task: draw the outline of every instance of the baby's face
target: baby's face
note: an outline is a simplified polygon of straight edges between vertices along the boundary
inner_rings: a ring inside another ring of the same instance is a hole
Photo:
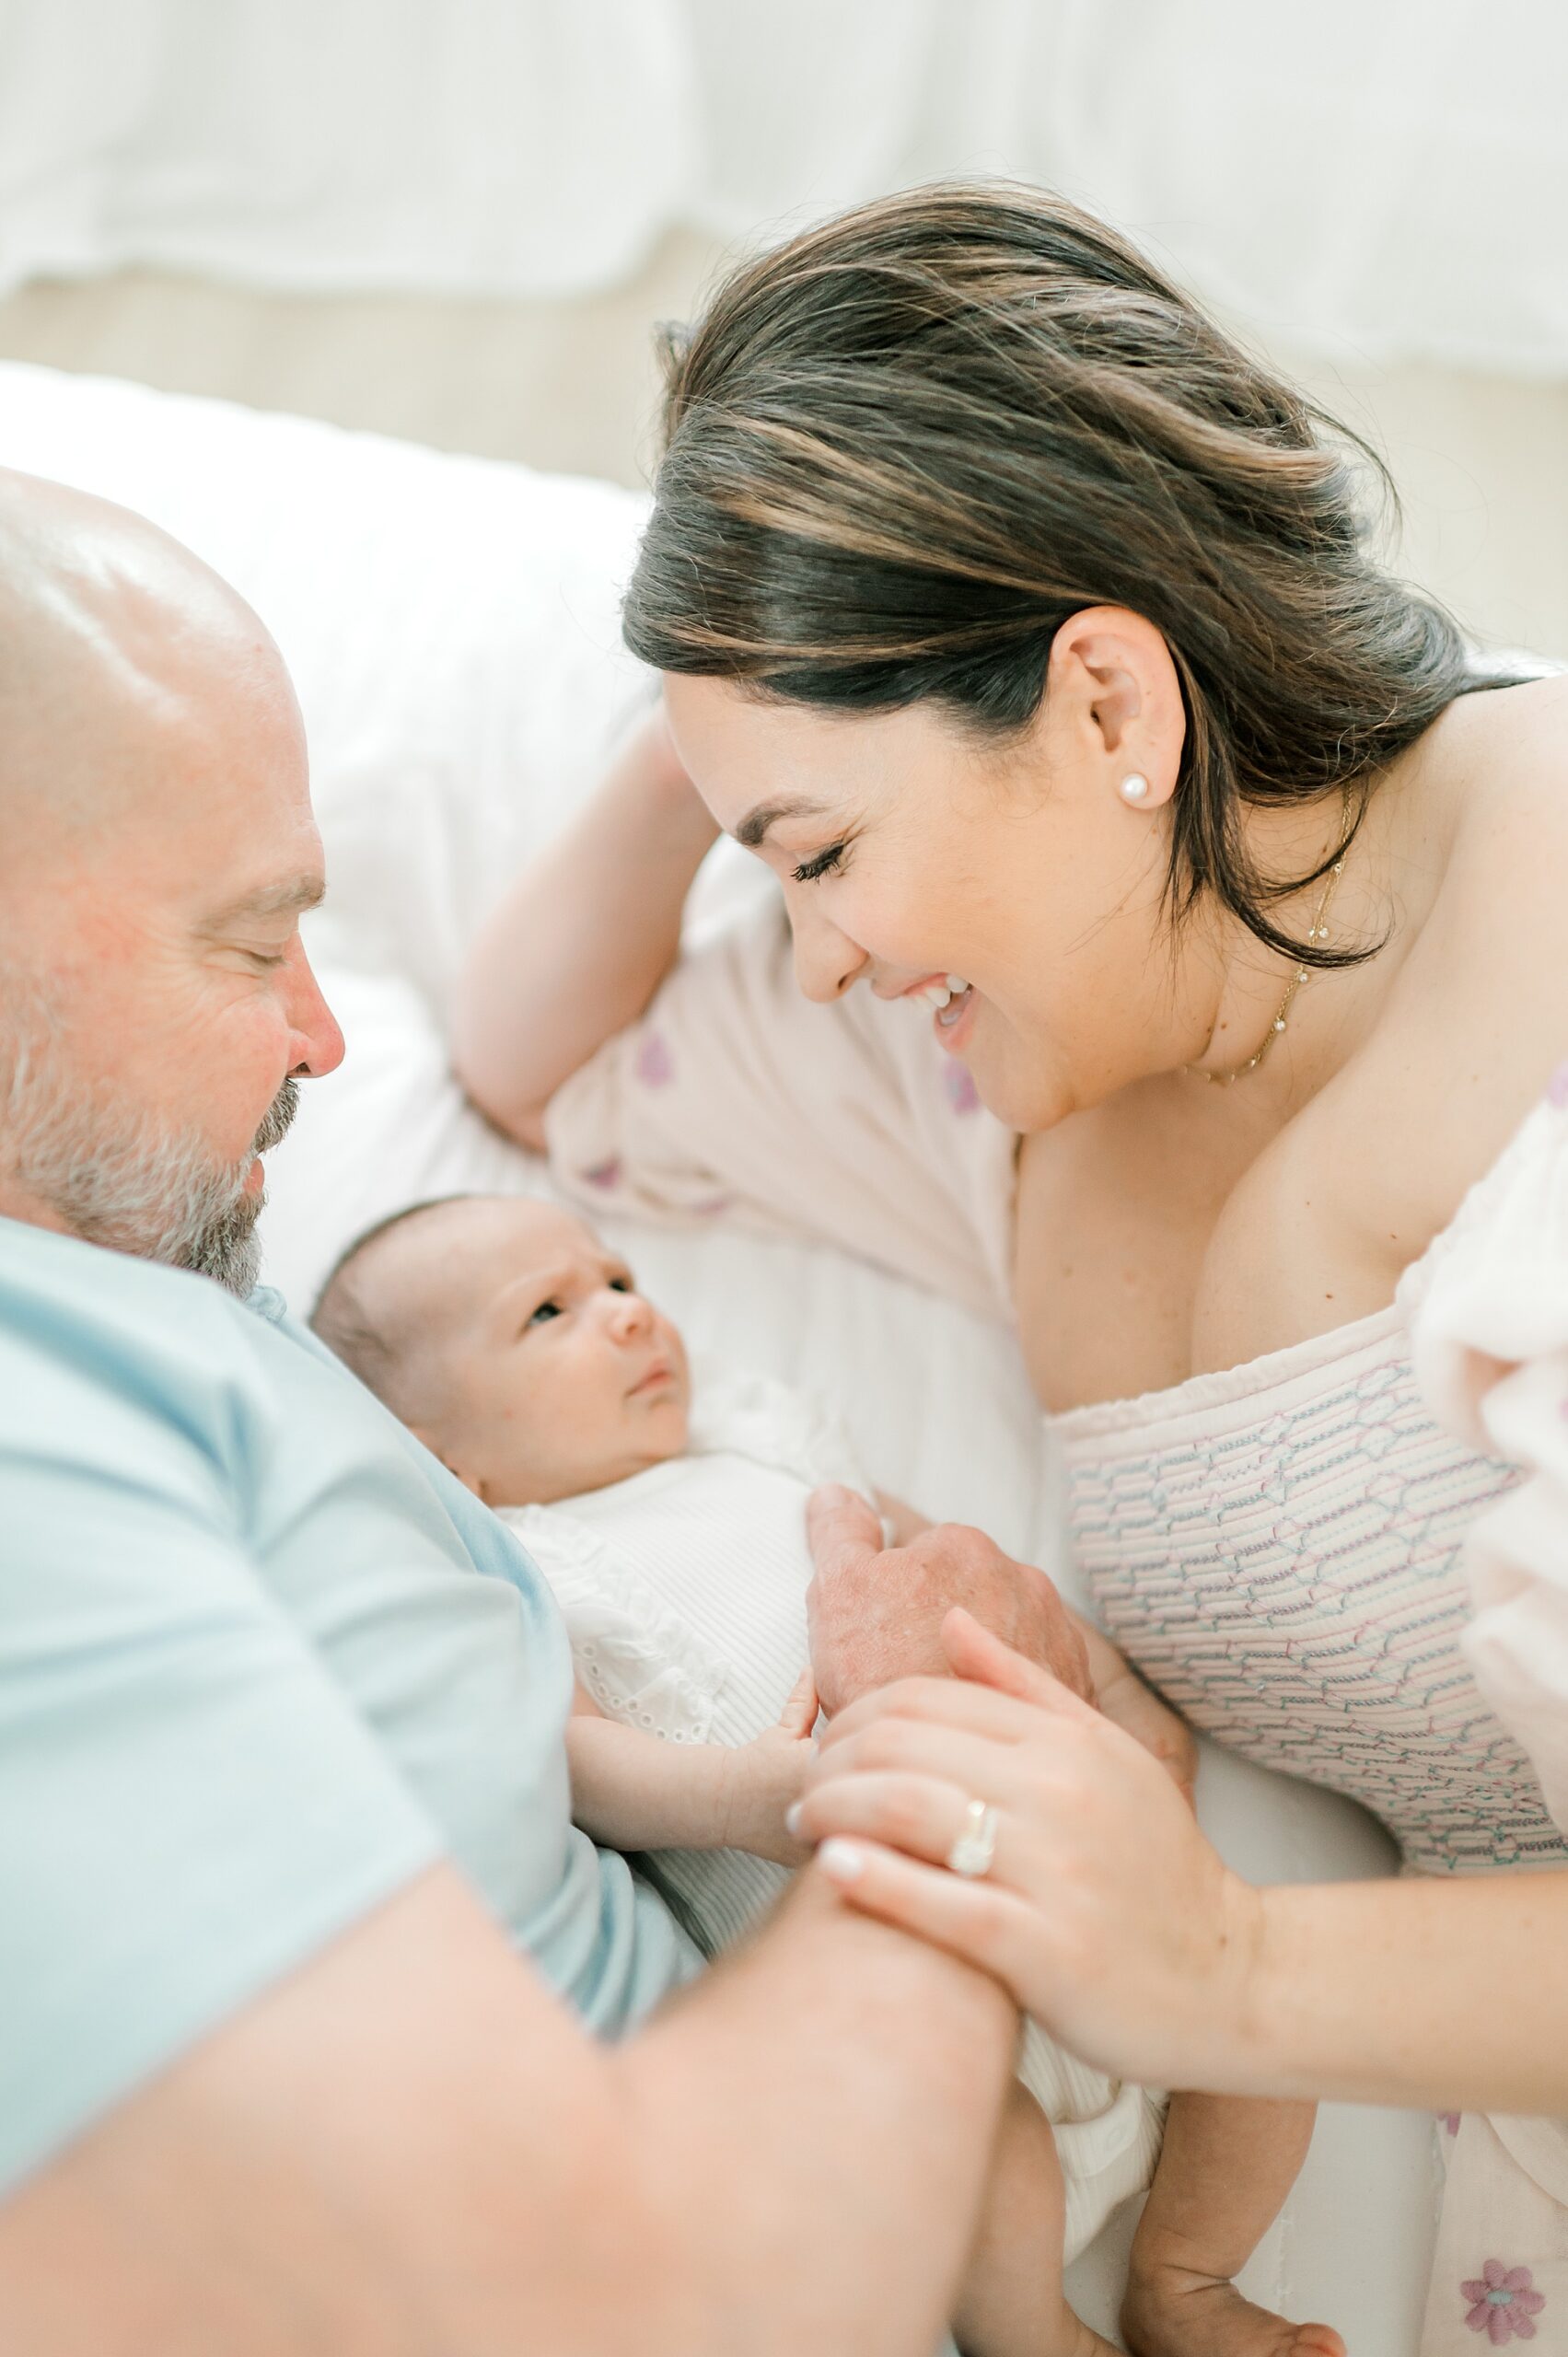
[[[409,1347],[434,1353],[419,1388],[432,1405],[425,1439],[468,1485],[493,1506],[541,1504],[603,1487],[686,1450],[690,1375],[677,1328],[636,1292],[630,1270],[579,1221],[540,1203],[488,1198],[449,1206],[387,1239],[387,1251],[423,1256],[414,1271],[420,1300],[406,1291],[401,1307]]]

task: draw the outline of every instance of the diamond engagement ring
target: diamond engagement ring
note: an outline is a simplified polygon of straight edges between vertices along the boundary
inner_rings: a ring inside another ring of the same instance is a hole
[[[994,1859],[998,1819],[995,1808],[978,1799],[971,1799],[967,1805],[963,1827],[947,1853],[945,1865],[953,1873],[965,1878],[979,1878],[987,1875]]]

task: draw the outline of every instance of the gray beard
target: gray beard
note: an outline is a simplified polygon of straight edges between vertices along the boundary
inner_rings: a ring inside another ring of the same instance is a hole
[[[35,990],[17,993],[0,983],[5,1022],[0,1039],[0,1173],[26,1197],[47,1206],[69,1232],[85,1240],[134,1257],[206,1275],[243,1299],[254,1287],[261,1252],[255,1228],[265,1195],[245,1191],[251,1156],[216,1168],[200,1139],[160,1127],[148,1109],[100,1084],[88,1088],[72,1080],[62,1048],[62,1025]],[[252,1152],[261,1153],[281,1140],[297,1110],[298,1083],[286,1079],[257,1132]]]

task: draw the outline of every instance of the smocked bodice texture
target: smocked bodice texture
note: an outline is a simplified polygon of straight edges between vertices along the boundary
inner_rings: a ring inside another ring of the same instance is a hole
[[[1288,1351],[1156,1395],[1066,1414],[1055,1425],[1066,1457],[1074,1550],[1104,1627],[1137,1666],[1197,1726],[1252,1760],[1337,1789],[1364,1804],[1391,1829],[1411,1866],[1436,1873],[1564,1864],[1568,1847],[1547,1813],[1531,1762],[1485,1701],[1458,1647],[1474,1608],[1459,1550],[1476,1515],[1514,1482],[1512,1471],[1443,1431],[1418,1391],[1401,1317],[1392,1310]]]

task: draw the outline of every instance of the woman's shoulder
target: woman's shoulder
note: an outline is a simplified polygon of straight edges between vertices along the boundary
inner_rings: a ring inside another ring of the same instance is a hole
[[[1408,873],[1431,859],[1417,934],[1400,955],[1403,887],[1397,861],[1390,883],[1391,949],[1400,959],[1380,1018],[1324,1100],[1342,1139],[1360,1139],[1342,1167],[1359,1190],[1369,1237],[1391,1243],[1400,1265],[1416,1256],[1446,1226],[1469,1190],[1496,1160],[1568,1050],[1568,676],[1465,697],[1421,741],[1399,786],[1410,808]]]
[[[1550,1069],[1568,1043],[1568,962],[1562,954],[1568,911],[1568,676],[1555,676],[1463,698],[1434,730],[1416,782],[1421,799],[1431,804],[1444,848],[1436,887],[1411,965],[1422,981],[1400,1004],[1400,1019],[1411,1031],[1433,1030],[1504,1069],[1516,1066],[1532,1036],[1546,1041]]]

